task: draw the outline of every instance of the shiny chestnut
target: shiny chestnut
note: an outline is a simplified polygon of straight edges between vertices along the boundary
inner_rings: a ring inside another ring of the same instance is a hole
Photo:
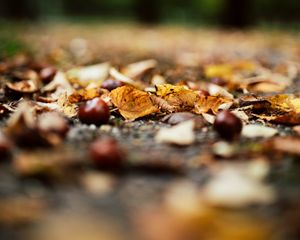
[[[47,83],[48,83],[53,80],[54,76],[55,76],[57,71],[55,67],[49,66],[51,67],[47,67],[42,69],[41,70],[39,74],[40,78],[41,78],[42,82]]]
[[[121,149],[116,140],[109,138],[107,139],[99,139],[90,144],[89,151],[90,157],[93,162],[97,168],[106,169],[118,170],[119,169],[123,166],[124,154],[124,153]]]
[[[214,124],[214,129],[219,133],[220,137],[228,141],[231,141],[239,137],[240,134],[242,129],[242,121],[235,115],[229,111],[227,110],[223,110],[217,114]]]
[[[108,123],[110,115],[109,107],[108,106],[104,101],[99,98],[95,98],[95,99],[90,100],[85,103],[79,107],[78,116],[79,120],[83,123],[88,124],[94,124],[99,126],[99,125]]]

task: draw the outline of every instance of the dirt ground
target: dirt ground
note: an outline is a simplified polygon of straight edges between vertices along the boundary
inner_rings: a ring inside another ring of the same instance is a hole
[[[98,127],[81,123],[76,116],[67,119],[70,129],[65,139],[58,145],[48,148],[25,148],[16,146],[0,162],[0,239],[84,239],[88,240],[99,239],[179,240],[210,239],[216,240],[237,239],[265,240],[270,239],[300,239],[300,192],[299,157],[298,142],[300,138],[294,127],[300,124],[279,124],[252,117],[247,124],[261,124],[277,130],[276,136],[251,138],[242,137],[233,144],[236,152],[228,157],[217,155],[213,147],[221,140],[213,126],[201,117],[201,127],[195,131],[195,141],[186,146],[157,142],[155,135],[162,128],[168,128],[172,125],[161,121],[165,113],[154,114],[133,120],[125,120],[115,108],[108,124]],[[258,62],[262,66],[273,71],[280,64],[295,64],[298,71],[300,56],[299,35],[291,32],[255,30],[244,32],[166,26],[158,27],[149,27],[126,25],[97,25],[53,24],[55,25],[22,26],[17,29],[16,38],[31,47],[29,55],[1,59],[0,66],[29,58],[38,63],[45,62],[63,71],[77,67],[106,62],[119,69],[131,63],[154,58],[158,64],[140,80],[148,84],[155,74],[163,76],[167,83],[176,85],[181,82],[208,82],[203,69],[208,64],[231,63],[240,59]],[[126,154],[126,163],[123,169],[103,170],[94,167],[87,152],[90,144],[99,137],[113,137]],[[299,95],[300,79],[297,71],[292,83],[280,91],[259,93],[258,96],[267,97],[274,93]],[[13,100],[7,97],[5,87],[10,70],[1,71],[1,104],[8,104],[13,108],[21,99]],[[223,181],[225,185],[215,190],[218,197],[207,201],[212,179]],[[268,145],[270,140],[287,138],[292,138],[290,147],[275,147],[274,143]],[[12,112],[0,115],[2,130],[6,130]],[[38,162],[37,172],[26,166],[27,162]],[[233,91],[236,99],[245,94]],[[26,63],[22,68],[28,69],[30,64]],[[20,168],[20,158],[24,159]],[[230,180],[231,173],[235,176]]]

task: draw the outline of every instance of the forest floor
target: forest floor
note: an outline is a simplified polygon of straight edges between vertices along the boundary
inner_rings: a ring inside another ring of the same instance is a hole
[[[169,240],[204,239],[225,240],[240,239],[259,240],[300,239],[300,167],[299,163],[300,125],[300,35],[291,32],[251,30],[245,32],[165,26],[157,27],[113,24],[107,25],[53,24],[49,25],[26,25],[14,27],[14,34],[8,33],[8,26],[1,34],[0,39],[5,39],[0,47],[3,56],[0,60],[0,115],[1,121],[0,152],[0,239],[17,239],[42,240],[53,239],[110,239]],[[94,97],[100,97],[110,108],[110,120],[101,126],[83,124],[78,118],[78,107]],[[114,162],[115,152],[108,151],[111,166],[107,170],[101,162],[92,160],[96,157],[91,153],[91,144],[100,139],[116,139],[118,147],[110,151],[122,151],[122,157]],[[221,123],[221,130],[213,123],[223,109],[230,110],[239,121],[234,124]],[[104,90],[103,85],[108,79],[122,85],[114,90]],[[55,69],[53,74],[45,77],[42,73],[43,69]],[[61,130],[66,124],[68,133],[62,134]],[[244,126],[242,132],[238,129],[239,122]],[[179,116],[177,112],[185,112],[185,116]],[[13,56],[4,56],[12,51]]]

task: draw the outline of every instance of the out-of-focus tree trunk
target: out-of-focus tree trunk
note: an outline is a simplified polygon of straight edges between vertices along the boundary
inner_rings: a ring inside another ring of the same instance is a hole
[[[237,28],[242,28],[247,27],[252,24],[256,22],[255,21],[252,17],[251,19],[252,13],[251,15],[252,9],[252,0],[224,0],[224,6],[221,15],[221,23],[223,26]]]
[[[160,5],[161,7],[161,1],[159,0],[135,0],[134,3],[134,12],[138,20],[143,23],[149,24],[153,24],[158,23],[161,19],[161,10]]]

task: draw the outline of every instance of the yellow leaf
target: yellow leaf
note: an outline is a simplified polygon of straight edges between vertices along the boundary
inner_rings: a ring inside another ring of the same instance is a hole
[[[218,112],[219,108],[222,104],[229,103],[233,102],[232,101],[219,97],[214,96],[210,96],[206,97],[207,96],[202,96],[195,104],[194,112],[197,114],[207,113],[207,112],[211,111],[215,114]]]
[[[70,95],[68,99],[70,103],[76,103],[84,101],[87,101],[100,96],[104,93],[104,90],[103,90],[99,88],[92,88],[90,89],[81,89],[76,91],[72,94]]]
[[[205,76],[208,78],[212,78],[216,77],[224,79],[229,81],[234,75],[253,71],[255,68],[255,63],[247,60],[240,60],[233,62],[229,63],[217,64],[211,64],[206,66],[204,70]]]
[[[297,114],[300,113],[300,98],[294,98],[296,99],[291,99],[291,103],[293,107],[294,110]]]
[[[232,76],[233,74],[233,69],[231,65],[227,64],[221,64],[217,65],[210,65],[206,66],[205,71],[205,73],[206,77],[211,78],[218,77],[226,79]]]
[[[77,107],[76,105],[71,103],[68,98],[67,93],[64,93],[60,95],[58,100],[57,101],[57,109],[61,112],[66,116],[70,118],[71,118],[77,115]]]
[[[176,86],[169,84],[165,84],[161,85],[157,85],[156,88],[156,95],[161,98],[167,101],[169,105],[173,106],[177,111],[192,109],[193,108],[195,103],[199,98],[199,96],[197,92],[186,88],[187,87],[181,86]]]
[[[110,95],[112,103],[117,107],[121,115],[126,119],[130,120],[134,120],[140,117],[142,117],[158,111],[158,109],[152,102],[149,94],[143,91],[137,89],[131,86],[124,86],[116,89],[111,92]]]

